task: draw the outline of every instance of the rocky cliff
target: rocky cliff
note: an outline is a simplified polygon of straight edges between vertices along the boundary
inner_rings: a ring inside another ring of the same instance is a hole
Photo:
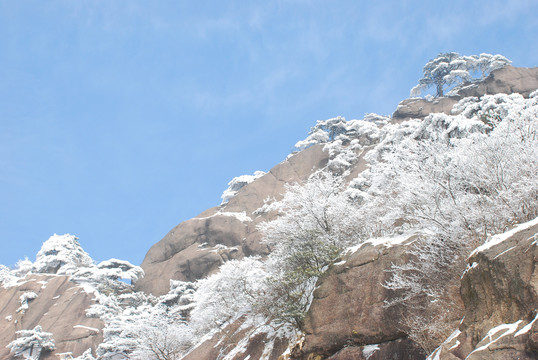
[[[342,263],[331,267],[318,283],[310,309],[307,315],[304,336],[291,354],[291,358],[312,359],[423,359],[427,356],[422,348],[410,340],[395,319],[399,315],[397,309],[386,307],[384,302],[390,294],[383,285],[389,277],[387,270],[394,264],[400,264],[406,260],[406,248],[404,244],[382,245],[365,244]],[[260,207],[267,196],[280,196],[285,183],[305,180],[315,170],[323,167],[330,158],[318,145],[303,151],[273,168],[268,174],[243,188],[230,203],[202,214],[198,218],[179,225],[149,251],[142,265],[148,276],[136,285],[143,290],[158,293],[166,292],[166,282],[157,278],[174,278],[191,280],[211,273],[226,259],[267,252],[256,230],[256,224],[267,219],[252,212]],[[538,69],[516,68],[509,66],[494,72],[482,82],[464,85],[450,97],[430,100],[418,99],[403,100],[393,115],[393,122],[400,122],[415,118],[422,119],[431,113],[440,112],[450,114],[453,106],[464,97],[516,92],[527,96],[538,87]],[[461,342],[467,344],[467,355],[492,327],[482,325],[482,331],[473,330],[478,321],[476,309],[468,309],[469,287],[481,286],[485,275],[470,278],[466,275],[462,280],[461,289],[467,315],[462,325],[466,330],[467,338]],[[241,337],[230,337],[227,342],[221,333],[192,352],[188,359],[217,357],[217,353],[226,354]],[[265,335],[257,333],[233,359],[245,359],[250,355],[257,359],[263,351],[259,343],[264,343]],[[509,320],[529,319],[537,304],[536,299],[527,297],[528,303],[524,312],[511,315]],[[211,247],[221,244],[234,248],[233,255],[227,250],[209,255],[200,250],[200,244],[207,244]],[[217,213],[244,211],[250,219],[246,222],[223,216]],[[278,352],[286,349],[277,341],[270,358],[277,358]],[[355,176],[366,168],[360,161],[350,171]],[[505,272],[499,282],[511,283],[514,275]],[[505,297],[513,300],[513,294],[505,292],[498,299]],[[441,358],[451,358],[452,353],[442,352]],[[529,255],[529,266],[533,267],[536,261]],[[475,304],[480,304],[485,299],[477,299],[475,294]],[[528,274],[523,282],[530,286]],[[510,306],[504,305],[505,311],[511,311]],[[458,297],[457,287],[453,293]],[[521,354],[521,348],[514,353]],[[482,298],[489,296],[484,292]]]
[[[422,235],[418,233],[403,233],[397,236],[366,239],[340,256],[317,280],[304,321],[303,329],[300,333],[279,332],[267,327],[256,327],[243,317],[224,324],[218,332],[210,334],[190,348],[184,359],[285,359],[424,359],[431,353],[410,337],[408,331],[398,320],[405,311],[400,305],[388,306],[386,301],[399,294],[386,287],[394,267],[405,267],[412,257],[409,249]],[[316,144],[292,155],[267,173],[244,186],[226,203],[208,210],[194,218],[179,224],[149,250],[142,264],[146,276],[137,281],[128,301],[137,304],[136,291],[161,296],[160,300],[150,299],[153,304],[178,303],[182,312],[188,313],[191,293],[185,290],[190,283],[216,273],[225,262],[255,255],[266,258],[272,249],[262,238],[258,225],[278,216],[275,212],[263,210],[267,205],[282,198],[288,184],[303,183],[315,172],[343,162],[347,167],[339,174],[348,183],[369,168],[365,159],[380,140],[374,136],[359,135],[354,140],[353,145],[345,144],[350,149],[344,160],[323,144]],[[537,293],[538,283],[536,271],[538,226],[535,222],[523,225],[493,239],[484,246],[473,251],[467,260],[467,270],[452,277],[447,284],[452,301],[462,310],[444,318],[450,329],[457,329],[429,356],[434,359],[529,359],[538,357]],[[88,349],[96,357],[96,348],[103,340],[104,321],[86,317],[86,311],[92,304],[104,302],[87,293],[67,276],[30,274],[16,285],[0,288],[0,319],[5,322],[0,333],[0,358],[11,358],[6,345],[16,338],[16,331],[41,325],[44,331],[53,333],[56,346],[55,352],[42,354],[41,359],[52,358],[61,353],[66,358],[79,356]],[[451,114],[454,105],[464,97],[503,93],[520,93],[525,97],[538,88],[538,68],[529,69],[508,67],[493,72],[481,82],[464,85],[447,97],[430,100],[413,98],[402,101],[388,122],[381,123],[379,127],[402,123],[412,119],[424,120],[431,113]],[[176,293],[170,292],[171,280],[186,282],[176,284]],[[26,292],[34,294],[24,301]]]

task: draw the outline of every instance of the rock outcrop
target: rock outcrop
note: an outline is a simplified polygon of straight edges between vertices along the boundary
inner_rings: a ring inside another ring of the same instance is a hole
[[[102,342],[102,330],[104,325],[101,320],[86,317],[86,310],[94,303],[90,294],[86,293],[82,287],[69,280],[68,276],[56,276],[28,275],[20,285],[7,288],[0,287],[0,319],[3,323],[0,332],[0,359],[13,359],[14,354],[5,346],[16,338],[16,331],[21,330],[32,329],[38,325],[42,327],[43,331],[52,333],[56,348],[53,353],[43,353],[40,359],[57,359],[56,354],[65,353],[70,353],[74,356],[79,356],[88,349],[92,349],[94,355],[98,344]],[[27,301],[27,308],[21,304],[21,296],[26,293],[33,293],[37,296],[33,299]]]
[[[471,360],[486,359],[538,359],[538,294],[538,218],[509,232],[494,237],[491,242],[475,250],[468,260],[469,265],[461,281],[461,296],[465,306],[465,316],[459,328],[442,346],[435,354],[440,359],[467,359]]]
[[[398,244],[389,241],[377,245],[367,242],[356,251],[329,269],[318,282],[318,286],[314,293],[314,297],[305,322],[305,338],[300,350],[294,357],[306,359],[318,356],[323,358],[331,356],[335,359],[345,359],[350,350],[343,350],[349,346],[360,347],[363,352],[365,346],[379,350],[371,354],[371,359],[383,359],[382,355],[387,353],[387,349],[394,353],[407,355],[397,359],[421,359],[426,356],[417,345],[408,340],[406,334],[401,331],[394,320],[397,315],[395,307],[386,308],[385,301],[391,293],[383,286],[391,275],[387,271],[393,263],[400,265],[406,261],[407,244],[413,241],[413,236],[408,239],[395,239]]]
[[[256,228],[257,223],[268,219],[266,214],[258,215],[254,212],[263,205],[266,198],[281,198],[284,191],[284,185],[304,181],[316,170],[325,166],[328,160],[328,154],[324,152],[322,145],[316,145],[296,154],[276,166],[263,176],[239,190],[238,194],[232,198],[224,205],[210,209],[192,219],[179,224],[149,250],[141,266],[147,275],[136,283],[136,289],[159,295],[169,292],[169,279],[188,281],[200,279],[217,270],[224,261],[252,255],[266,255],[270,250],[262,243]]]
[[[451,95],[446,97],[434,98],[430,100],[419,98],[413,98],[407,99],[401,102],[392,116],[393,120],[399,122],[412,118],[419,119],[423,119],[431,113],[436,112],[451,114],[452,106],[463,98],[472,96],[479,97],[487,94],[491,95],[501,93],[509,94],[514,93],[519,93],[525,97],[528,97],[532,91],[538,89],[538,68],[523,68],[507,66],[506,67],[493,71],[487,78],[482,81],[470,84],[465,84]]]

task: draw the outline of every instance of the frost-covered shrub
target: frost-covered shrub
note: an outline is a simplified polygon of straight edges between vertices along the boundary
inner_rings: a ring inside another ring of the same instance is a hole
[[[197,289],[192,298],[194,306],[190,314],[192,327],[199,333],[207,333],[217,329],[227,322],[232,321],[251,311],[253,305],[264,292],[264,282],[268,275],[263,262],[257,257],[247,257],[241,260],[230,260],[222,265],[219,272],[197,282]]]
[[[18,338],[10,343],[6,346],[14,353],[16,357],[22,357],[25,359],[39,359],[42,352],[53,351],[55,348],[54,340],[52,338],[53,334],[42,331],[42,327],[38,325],[33,330],[21,330],[16,332]]]
[[[399,323],[403,331],[407,333],[410,339],[419,344],[427,353],[431,353],[454,329],[455,323],[460,321],[463,310],[459,301],[455,300],[454,289],[458,288],[460,275],[463,271],[465,259],[470,247],[461,246],[461,244],[450,239],[435,238],[435,234],[421,233],[410,247],[408,254],[410,261],[402,265],[392,265],[390,270],[392,277],[384,285],[387,289],[395,291],[385,302],[385,306],[402,305],[404,307],[397,307]]]
[[[100,359],[128,358],[133,359],[179,359],[195,341],[194,333],[186,323],[184,314],[189,312],[191,307],[190,300],[195,287],[183,282],[172,282],[172,288],[169,294],[157,297],[140,292],[130,292],[118,294],[117,291],[106,294],[102,293],[97,294],[97,302],[89,308],[85,314],[89,317],[97,317],[104,321],[105,325],[103,332],[104,339],[96,351]]]
[[[392,234],[404,231],[422,232],[422,240],[415,243],[410,252],[411,260],[407,265],[392,267],[392,279],[385,285],[401,295],[396,301],[406,306],[407,312],[401,316],[403,326],[411,337],[416,336],[427,350],[438,343],[448,330],[439,325],[451,322],[439,316],[457,317],[459,313],[456,304],[445,302],[447,289],[456,286],[459,278],[456,274],[462,271],[466,256],[472,248],[484,241],[490,236],[504,231],[515,223],[524,222],[536,217],[538,210],[538,100],[524,98],[519,95],[500,95],[463,99],[453,108],[456,115],[432,114],[421,123],[409,123],[406,128],[386,126],[384,138],[367,157],[371,165],[370,169],[362,173],[349,190],[360,202],[363,230],[371,234]],[[430,325],[417,327],[421,323]]]
[[[192,346],[194,337],[191,329],[186,323],[170,323],[165,316],[159,319],[153,318],[150,323],[142,324],[138,324],[134,331],[139,342],[129,359],[138,360],[177,360],[181,359],[187,350]]]
[[[309,136],[305,139],[296,143],[295,148],[299,151],[316,144],[328,144],[329,146],[336,141],[339,141],[341,145],[347,146],[353,140],[357,140],[357,144],[361,146],[367,146],[372,144],[378,140],[380,134],[379,127],[387,124],[390,119],[385,116],[371,113],[365,115],[364,120],[353,120],[347,121],[342,117],[338,117],[325,120],[318,120],[315,126],[310,129]],[[329,152],[329,147],[325,149]],[[357,149],[356,145],[353,149]]]
[[[345,188],[342,178],[326,172],[315,173],[304,185],[288,185],[283,199],[274,205],[282,215],[272,221],[260,224],[259,228],[264,235],[264,239],[273,249],[268,261],[268,273],[266,296],[262,300],[266,314],[278,321],[291,323],[300,328],[305,314],[308,308],[315,281],[325,268],[337,259],[341,251],[347,246],[360,241],[357,223],[357,210],[344,192]]]
[[[0,264],[0,285],[4,285],[5,286],[18,278],[19,277],[15,276],[11,269],[10,269],[6,266]]]
[[[70,274],[80,267],[92,266],[93,262],[90,256],[83,250],[75,236],[67,234],[63,235],[54,234],[43,244],[40,250],[37,254],[32,271],[38,273],[66,274]]]
[[[26,257],[22,260],[19,260],[16,264],[15,268],[12,270],[12,274],[20,278],[22,278],[32,271],[33,267],[33,263]]]
[[[222,195],[221,194],[222,201],[221,205],[226,203],[237,194],[238,191],[246,185],[252,182],[265,174],[265,172],[261,171],[255,171],[253,175],[243,175],[233,178],[228,184],[228,188],[224,191]]]

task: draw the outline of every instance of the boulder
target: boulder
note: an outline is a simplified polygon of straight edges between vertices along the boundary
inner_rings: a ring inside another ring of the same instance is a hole
[[[404,100],[398,105],[396,110],[392,116],[393,121],[400,122],[410,119],[423,119],[431,113],[444,113],[450,115],[452,108],[461,98],[454,96],[452,97],[448,97],[434,98],[433,100],[429,100],[421,98],[411,98]]]
[[[343,260],[330,267],[320,280],[314,293],[312,303],[305,320],[305,337],[300,350],[294,352],[294,358],[301,359],[327,358],[334,359],[385,359],[388,351],[400,354],[394,359],[423,359],[425,355],[418,345],[408,340],[405,333],[400,330],[397,320],[398,307],[385,307],[385,301],[391,293],[383,285],[390,277],[388,270],[394,264],[401,264],[407,260],[407,244],[414,240],[411,236],[402,242],[400,238],[397,245],[390,241],[380,244],[366,242],[354,252],[346,256]],[[356,354],[369,353],[368,357],[352,357]],[[364,350],[364,346],[371,350],[371,354]]]
[[[481,96],[485,94],[492,94],[505,93],[503,94],[519,93],[525,97],[529,97],[529,94],[538,88],[538,67],[530,68],[507,66],[491,72],[491,74],[482,81],[462,87],[457,93],[461,98],[471,96]]]
[[[538,359],[538,311],[538,218],[531,222],[519,226],[509,232],[494,237],[490,242],[474,251],[468,260],[468,267],[461,281],[461,296],[465,306],[465,316],[459,328],[436,352],[440,359]]]

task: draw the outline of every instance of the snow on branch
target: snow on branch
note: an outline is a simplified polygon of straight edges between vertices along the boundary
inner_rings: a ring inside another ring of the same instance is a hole
[[[17,357],[23,357],[26,359],[33,359],[38,360],[40,357],[42,352],[53,351],[55,348],[54,340],[52,339],[53,333],[43,332],[41,326],[37,325],[33,330],[21,330],[16,332],[18,338],[7,345],[15,355]]]
[[[473,81],[473,74],[477,72],[481,74],[482,79],[486,77],[491,71],[499,69],[511,63],[511,61],[501,55],[481,54],[480,55],[462,56],[455,52],[450,52],[446,53],[440,53],[436,58],[429,61],[423,68],[423,76],[419,81],[418,85],[412,88],[410,96],[417,97],[425,90],[431,87],[435,87],[437,97],[444,97],[444,91],[451,87],[451,86]]]

